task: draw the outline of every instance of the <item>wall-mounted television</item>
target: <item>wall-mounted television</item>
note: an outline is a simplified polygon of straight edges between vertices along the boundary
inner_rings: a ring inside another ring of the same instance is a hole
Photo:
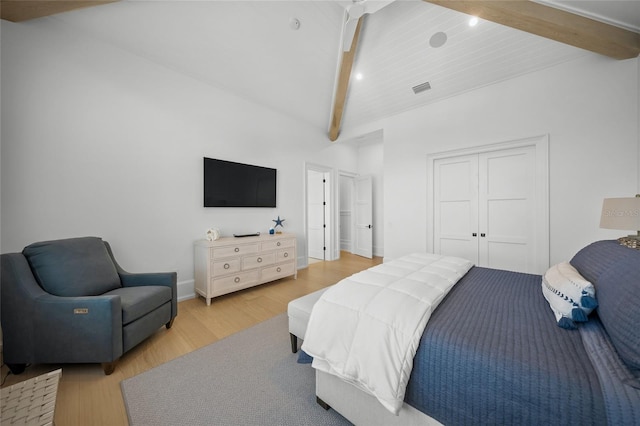
[[[204,157],[204,207],[276,207],[277,170],[276,169]]]

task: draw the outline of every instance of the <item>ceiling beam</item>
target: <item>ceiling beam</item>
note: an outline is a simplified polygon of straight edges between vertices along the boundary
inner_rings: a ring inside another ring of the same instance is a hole
[[[0,0],[0,18],[12,22],[20,22],[43,17],[82,8],[100,5],[115,2],[120,0]]]
[[[364,18],[360,17],[358,22],[352,42],[349,51],[343,52],[341,59],[340,70],[338,75],[329,131],[329,139],[334,142],[338,137],[340,129],[352,70],[362,24]]]
[[[425,0],[424,1],[480,18],[570,45],[617,59],[625,59],[636,58],[640,53],[640,34],[621,28],[536,2],[527,0]]]

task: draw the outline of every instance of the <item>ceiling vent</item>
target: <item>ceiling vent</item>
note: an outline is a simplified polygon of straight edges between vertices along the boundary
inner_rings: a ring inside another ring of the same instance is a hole
[[[414,94],[417,94],[431,89],[431,86],[429,82],[426,82],[412,87]]]

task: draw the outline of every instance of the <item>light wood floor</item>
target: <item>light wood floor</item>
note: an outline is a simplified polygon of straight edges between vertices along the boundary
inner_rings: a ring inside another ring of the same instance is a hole
[[[332,284],[347,276],[380,263],[382,258],[367,259],[343,251],[339,261],[313,263],[308,268],[298,271],[298,279],[289,278],[216,298],[208,308],[203,298],[190,299],[179,303],[178,315],[170,331],[163,328],[121,358],[113,374],[105,376],[99,364],[76,365],[35,365],[28,367],[23,374],[16,376],[9,374],[3,386],[7,386],[62,367],[63,372],[58,391],[55,419],[56,426],[95,425],[127,425],[128,421],[119,384],[124,379],[131,377],[277,315],[286,312],[288,302],[296,298]],[[3,379],[7,374],[8,369],[4,365],[1,371]],[[288,346],[282,350],[291,350]]]

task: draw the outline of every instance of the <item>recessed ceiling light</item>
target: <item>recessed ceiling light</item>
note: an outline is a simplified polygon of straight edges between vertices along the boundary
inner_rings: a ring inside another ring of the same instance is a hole
[[[474,16],[469,19],[468,25],[471,27],[473,27],[477,25],[479,20],[478,18]]]
[[[363,78],[363,74],[361,73],[356,73],[355,76],[356,80],[362,80]]]

